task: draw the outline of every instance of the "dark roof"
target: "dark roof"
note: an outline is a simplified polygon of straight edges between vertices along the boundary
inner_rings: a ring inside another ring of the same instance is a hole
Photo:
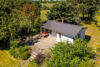
[[[42,26],[44,28],[56,31],[57,32],[70,37],[75,37],[80,31],[81,30],[85,27],[77,25],[76,25],[65,23],[59,22],[52,20],[47,20],[47,22],[46,20]]]

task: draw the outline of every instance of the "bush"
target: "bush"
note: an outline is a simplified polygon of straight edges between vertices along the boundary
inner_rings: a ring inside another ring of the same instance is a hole
[[[38,63],[37,65],[34,61],[31,61],[28,65],[28,67],[41,67]]]
[[[10,44],[11,48],[17,48],[19,45],[18,41],[14,40],[16,41],[10,41]]]
[[[9,51],[11,54],[12,55],[16,58],[19,58],[25,60],[29,58],[30,54],[29,52],[30,48],[27,46],[21,46],[17,48],[11,48]]]
[[[29,58],[30,54],[29,52],[25,52],[19,55],[21,59],[25,60]]]
[[[10,48],[9,52],[10,52],[11,55],[13,55],[13,57],[18,58],[18,53],[16,48]]]
[[[41,64],[44,60],[45,59],[45,55],[41,53],[39,53],[34,60],[37,64]]]
[[[24,46],[22,46],[18,48],[18,55],[21,59],[25,60],[29,58],[30,54],[29,52],[30,48],[27,46],[22,47]]]
[[[79,67],[95,67],[94,62],[95,64],[94,60],[83,61],[83,59],[80,63]]]

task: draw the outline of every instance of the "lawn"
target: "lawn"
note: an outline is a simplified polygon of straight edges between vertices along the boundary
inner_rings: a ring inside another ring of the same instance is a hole
[[[89,46],[92,47],[92,48],[97,55],[96,58],[96,67],[100,67],[100,51],[99,53],[95,50],[98,48],[100,48],[100,32],[97,26],[92,22],[92,24],[84,24],[82,25],[89,28],[86,30],[86,34],[89,38],[90,36],[90,39],[88,43]]]
[[[29,63],[28,66],[29,67],[41,67],[41,66],[37,64],[33,61]]]
[[[20,61],[18,60],[17,60],[11,56],[7,50],[0,50],[0,67],[19,67],[19,65]]]
[[[100,32],[97,26],[92,22],[92,24],[83,24],[83,26],[87,27],[86,34],[89,38],[90,36],[90,41],[88,43],[91,48],[92,46],[94,50],[96,50],[99,46],[100,48]],[[95,52],[96,52],[97,51],[95,51]]]

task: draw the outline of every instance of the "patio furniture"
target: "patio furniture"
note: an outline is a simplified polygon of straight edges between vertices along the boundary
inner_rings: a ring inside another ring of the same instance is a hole
[[[48,32],[42,32],[41,36],[42,35],[44,37],[48,36]]]

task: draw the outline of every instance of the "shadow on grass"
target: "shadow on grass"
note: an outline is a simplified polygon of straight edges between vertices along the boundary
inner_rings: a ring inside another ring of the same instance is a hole
[[[85,35],[85,39],[88,43],[91,39],[91,36],[87,35]]]
[[[86,24],[91,24],[91,23],[93,20],[91,18],[87,17],[81,17],[81,20]]]

